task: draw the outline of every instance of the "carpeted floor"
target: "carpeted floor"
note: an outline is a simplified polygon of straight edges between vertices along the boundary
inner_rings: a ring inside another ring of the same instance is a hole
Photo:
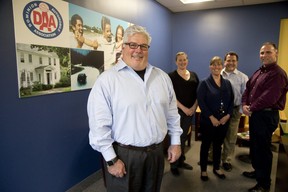
[[[186,162],[192,165],[194,169],[192,171],[186,170],[181,170],[181,174],[178,178],[174,176],[170,173],[168,165],[163,179],[162,188],[161,192],[200,192],[221,192],[225,191],[234,192],[244,192],[255,185],[256,181],[252,179],[246,178],[242,175],[242,171],[248,171],[252,170],[251,164],[241,161],[240,159],[249,154],[249,147],[237,147],[235,153],[235,157],[232,161],[233,170],[230,172],[226,172],[223,170],[226,176],[226,180],[220,180],[217,176],[213,174],[213,166],[208,166],[208,171],[207,169],[209,179],[207,182],[203,182],[200,178],[200,166],[197,164],[199,160],[200,141],[193,141],[191,148],[187,151],[186,155],[187,159]],[[274,152],[273,154],[274,156],[272,176],[272,181],[271,192],[274,191],[276,175],[276,171],[278,154]],[[279,145],[275,145],[276,151]]]
[[[208,173],[209,179],[207,182],[203,182],[200,178],[200,167],[197,163],[199,162],[199,153],[201,141],[196,141],[192,140],[191,147],[187,147],[186,162],[192,165],[193,171],[180,169],[180,176],[178,177],[173,176],[170,171],[170,165],[166,160],[164,178],[163,176],[161,192],[221,192],[225,191],[240,192],[247,192],[249,188],[253,187],[256,183],[256,181],[252,179],[246,178],[242,175],[242,171],[248,171],[252,170],[251,164],[242,161],[238,158],[245,156],[249,154],[249,147],[241,147],[237,146],[235,152],[235,156],[232,161],[233,170],[230,172],[226,172],[223,170],[226,176],[226,180],[222,180],[215,176],[212,171],[213,167],[208,165]],[[90,177],[90,183],[86,181],[81,183],[66,192],[105,192],[106,190],[104,186],[103,180],[101,176],[101,171],[98,171]],[[282,192],[282,189],[275,189],[276,176],[278,159],[278,154],[279,144],[273,144],[273,148],[275,152],[273,152],[273,156],[272,181],[271,192]]]

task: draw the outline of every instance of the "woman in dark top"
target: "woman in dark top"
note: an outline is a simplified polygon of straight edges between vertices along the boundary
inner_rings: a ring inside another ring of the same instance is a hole
[[[213,173],[221,179],[225,179],[225,175],[223,173],[220,169],[221,147],[223,143],[228,127],[228,122],[232,113],[233,109],[233,103],[234,97],[232,87],[229,81],[224,79],[223,78],[220,73],[223,67],[223,64],[221,58],[216,56],[211,59],[209,68],[211,73],[209,77],[204,80],[200,82],[197,93],[198,104],[201,110],[200,121],[200,128],[202,141],[201,145],[200,154],[201,178],[204,182],[208,180],[207,168],[208,154],[210,145],[213,144]]]
[[[199,82],[198,76],[193,72],[187,70],[188,62],[188,58],[186,53],[182,52],[178,52],[176,55],[176,60],[177,70],[173,71],[169,75],[172,81],[174,90],[176,95],[177,101],[178,112],[181,118],[180,121],[180,125],[183,130],[181,137],[181,150],[182,154],[176,162],[171,164],[171,173],[176,176],[180,175],[179,174],[178,168],[182,168],[192,170],[192,166],[184,162],[185,160],[185,153],[184,149],[186,140],[188,139],[187,135],[189,130],[189,128],[192,124],[192,119],[197,107],[197,89]]]

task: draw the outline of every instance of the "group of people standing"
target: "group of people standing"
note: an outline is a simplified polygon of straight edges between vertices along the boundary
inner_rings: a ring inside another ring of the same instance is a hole
[[[208,154],[209,150],[213,145],[213,173],[221,179],[225,179],[225,174],[221,171],[220,166],[222,159],[222,167],[227,171],[232,171],[231,159],[235,146],[239,121],[242,112],[250,117],[250,132],[252,165],[255,170],[257,185],[249,190],[249,192],[269,191],[272,160],[272,153],[270,149],[271,136],[279,121],[278,110],[283,110],[285,105],[286,93],[288,89],[287,75],[277,64],[277,47],[272,43],[264,43],[260,50],[260,59],[263,65],[250,79],[244,74],[237,70],[238,56],[235,52],[228,52],[224,58],[224,69],[222,59],[216,55],[210,60],[210,75],[200,82],[196,73],[187,69],[188,57],[186,53],[180,52],[176,54],[176,60],[177,70],[167,74],[158,68],[148,63],[148,53],[151,41],[151,37],[144,27],[134,25],[127,28],[124,33],[122,48],[122,56],[114,67],[102,73],[96,81],[89,95],[87,108],[89,119],[89,139],[91,147],[102,154],[104,165],[107,191],[134,191],[159,192],[164,170],[164,157],[162,143],[167,133],[170,137],[170,144],[166,158],[170,162],[172,174],[176,176],[180,175],[178,168],[193,170],[192,166],[186,163],[184,147],[188,132],[192,124],[192,120],[198,104],[201,110],[200,120],[201,138],[200,161],[201,173],[200,178],[204,181],[209,180],[207,170]],[[221,148],[222,144],[224,148],[222,152]]]
[[[178,110],[181,117],[181,127],[183,130],[181,137],[182,158],[178,159],[180,167],[188,169],[192,167],[183,162],[185,142],[187,139],[188,128],[192,125],[192,115],[195,113],[198,103],[201,110],[200,124],[202,141],[200,155],[201,179],[207,182],[208,178],[207,170],[208,158],[208,152],[212,147],[213,155],[213,173],[225,180],[225,176],[220,169],[220,163],[222,158],[222,167],[227,171],[232,171],[231,156],[233,155],[237,138],[238,127],[241,116],[241,98],[246,86],[246,82],[248,81],[248,77],[237,69],[238,65],[238,55],[234,52],[228,52],[224,58],[224,70],[222,59],[217,56],[213,57],[210,62],[210,74],[208,78],[202,81],[199,86],[199,81],[197,75],[193,72],[187,70],[188,62],[188,56],[183,52],[176,53],[176,60],[177,70],[169,74],[171,78],[176,95]],[[171,173],[176,176],[179,175],[179,171],[175,170],[174,162],[171,166]],[[223,150],[221,159],[221,147],[224,142]]]

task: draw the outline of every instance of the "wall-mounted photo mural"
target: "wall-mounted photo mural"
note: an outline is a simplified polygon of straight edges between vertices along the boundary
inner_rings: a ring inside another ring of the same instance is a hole
[[[13,8],[16,48],[19,98],[21,98],[87,89],[91,89],[99,74],[115,65],[121,54],[124,31],[131,23],[97,12],[69,3],[57,0],[38,1],[22,0],[13,0]]]

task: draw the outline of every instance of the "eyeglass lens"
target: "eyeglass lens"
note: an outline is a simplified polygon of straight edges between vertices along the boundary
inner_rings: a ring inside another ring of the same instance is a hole
[[[140,49],[144,51],[147,51],[148,50],[150,46],[145,44],[130,43],[125,43],[127,46],[128,44],[131,49],[137,49],[140,45]]]

